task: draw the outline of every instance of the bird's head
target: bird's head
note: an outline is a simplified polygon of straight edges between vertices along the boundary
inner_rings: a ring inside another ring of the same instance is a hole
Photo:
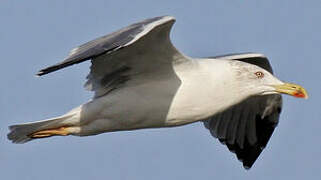
[[[271,73],[264,69],[258,66],[246,63],[234,61],[233,69],[235,70],[235,76],[240,84],[239,85],[241,93],[245,93],[248,95],[257,95],[280,94],[285,94],[293,96],[299,98],[303,98],[307,99],[308,95],[305,89],[301,86],[296,84],[283,82],[277,78]]]

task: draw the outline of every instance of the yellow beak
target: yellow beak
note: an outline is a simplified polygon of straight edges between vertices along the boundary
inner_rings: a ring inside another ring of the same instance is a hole
[[[308,95],[305,89],[301,86],[296,84],[289,83],[285,83],[281,85],[276,85],[272,87],[275,87],[277,92],[290,95],[295,97],[308,99]]]

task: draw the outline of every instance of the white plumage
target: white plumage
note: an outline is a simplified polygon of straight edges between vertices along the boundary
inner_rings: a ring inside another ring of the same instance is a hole
[[[38,75],[43,75],[90,59],[92,64],[90,73],[85,84],[86,89],[94,91],[95,95],[91,101],[76,108],[60,117],[38,122],[11,126],[8,138],[15,143],[24,143],[33,139],[61,135],[68,135],[85,136],[114,131],[177,126],[200,121],[204,122],[211,134],[225,144],[231,151],[235,152],[246,168],[251,167],[267,143],[278,121],[282,103],[280,92],[300,97],[307,97],[305,90],[297,85],[284,83],[273,76],[271,67],[266,57],[256,53],[247,53],[195,59],[188,57],[177,51],[170,41],[169,33],[175,19],[169,16],[164,16],[145,20],[84,44],[72,50],[67,58],[62,62],[39,71]]]

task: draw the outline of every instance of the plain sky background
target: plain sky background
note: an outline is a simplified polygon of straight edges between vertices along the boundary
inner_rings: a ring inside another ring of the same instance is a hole
[[[0,0],[0,48],[1,56],[0,75],[1,79],[0,92],[0,179],[10,180],[15,179],[31,180],[40,179],[120,179],[127,180],[156,179],[200,179],[205,180],[222,179],[287,179],[296,180],[321,178],[321,77],[320,73],[321,57],[321,0],[271,0],[267,1],[247,0],[228,0],[189,1],[171,0],[148,1],[122,0],[115,1],[107,0],[84,1],[76,0],[30,0],[26,1],[10,0]],[[276,74],[281,80],[297,83],[306,88],[311,98],[305,100],[284,96],[284,105],[279,124],[266,148],[249,171],[244,170],[237,158],[208,133],[201,122],[181,127],[110,133],[88,137],[58,137],[40,140],[21,145],[12,144],[6,137],[9,125],[39,120],[60,115],[89,100],[93,93],[85,91],[82,87],[89,69],[89,62],[74,66],[40,78],[33,76],[37,71],[62,60],[72,48],[100,36],[143,19],[162,15],[173,15],[177,20],[171,34],[172,40],[176,47],[186,54],[193,57],[202,57],[239,52],[259,52],[268,56]]]

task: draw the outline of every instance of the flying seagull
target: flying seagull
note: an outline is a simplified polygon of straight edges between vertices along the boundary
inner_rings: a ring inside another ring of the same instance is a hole
[[[15,125],[9,127],[11,131],[8,135],[8,139],[15,143],[24,143],[39,138],[70,135],[81,136],[95,135],[108,132],[149,128],[173,127],[201,121],[214,137],[227,146],[230,151],[235,153],[246,169],[250,168],[258,157],[270,138],[278,122],[282,104],[281,93],[301,98],[308,98],[305,89],[298,85],[282,82],[274,76],[269,61],[264,55],[256,53],[248,53],[227,55],[207,58],[191,58],[179,52],[172,44],[169,36],[171,28],[175,21],[175,17],[163,16],[144,20],[107,35],[88,42],[72,50],[62,62],[39,71],[37,75],[41,76],[75,64],[90,60],[92,64],[85,85],[86,89],[94,92],[93,99],[61,116],[37,122]]]

